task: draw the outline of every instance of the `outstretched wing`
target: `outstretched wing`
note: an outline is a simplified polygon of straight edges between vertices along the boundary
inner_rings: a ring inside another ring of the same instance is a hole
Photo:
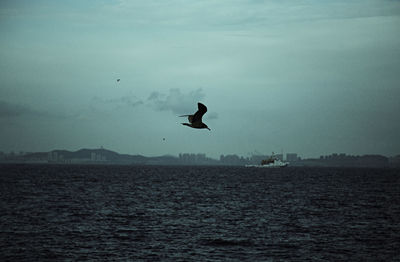
[[[200,103],[198,103],[198,110],[193,116],[192,122],[202,121],[202,116],[207,112],[207,108],[204,104]]]

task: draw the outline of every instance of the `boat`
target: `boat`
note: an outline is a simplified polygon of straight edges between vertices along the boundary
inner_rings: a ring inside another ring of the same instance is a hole
[[[270,158],[262,160],[260,164],[261,165],[246,165],[246,167],[267,168],[280,168],[288,166],[289,163],[288,162],[284,162],[277,158],[273,156],[270,157]]]

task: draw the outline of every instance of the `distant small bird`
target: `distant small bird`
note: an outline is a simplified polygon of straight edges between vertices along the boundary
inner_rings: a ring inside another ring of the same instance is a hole
[[[165,141],[165,138],[163,138],[163,141]]]
[[[117,79],[117,82],[120,82],[120,79]]]
[[[203,104],[199,102],[198,105],[198,111],[193,115],[183,115],[179,117],[183,117],[187,116],[188,118],[189,123],[181,123],[184,125],[194,128],[203,129],[201,128],[206,128],[209,130],[210,130],[207,125],[202,122],[202,118],[203,116],[207,111],[207,107]]]

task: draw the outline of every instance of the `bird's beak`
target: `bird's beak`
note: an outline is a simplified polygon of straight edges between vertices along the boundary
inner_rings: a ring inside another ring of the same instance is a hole
[[[211,131],[211,129],[207,127],[207,129]]]

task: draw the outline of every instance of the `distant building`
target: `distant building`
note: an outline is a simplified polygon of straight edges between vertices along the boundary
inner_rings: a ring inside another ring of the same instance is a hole
[[[206,160],[206,154],[202,153],[204,154],[200,154],[200,153],[196,155],[196,162],[205,162]]]
[[[52,151],[47,153],[47,162],[65,162],[65,159],[63,154],[60,154],[56,151]],[[40,160],[45,160],[46,158],[42,159]]]
[[[49,151],[47,158],[48,162],[53,162],[58,161],[58,153],[56,152],[51,151],[50,153]]]
[[[299,160],[297,154],[295,153],[287,153],[286,156],[286,161],[291,162],[295,162]]]
[[[247,158],[237,156],[239,155],[233,154],[231,155],[221,155],[219,161],[220,164],[225,165],[237,165],[242,166],[249,163],[249,159]]]
[[[108,159],[105,156],[99,153],[93,152],[91,152],[90,157],[90,161],[94,162],[98,162],[105,161]]]
[[[195,163],[196,159],[196,155],[195,154],[183,153],[184,154],[179,154],[179,159],[182,163],[187,164],[191,164]]]

